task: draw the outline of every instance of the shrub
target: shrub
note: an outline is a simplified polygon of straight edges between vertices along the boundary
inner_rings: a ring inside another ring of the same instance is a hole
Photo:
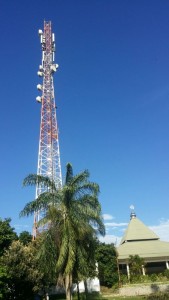
[[[122,285],[128,284],[129,282],[127,275],[122,274],[121,276],[120,274],[120,280]]]
[[[163,276],[166,276],[168,280],[169,278],[169,269],[166,269],[163,274],[165,275]]]
[[[132,282],[130,283],[139,283],[141,278],[141,277],[142,276],[138,275],[133,276],[135,275],[131,275],[130,281]]]
[[[142,283],[149,282],[150,280],[149,276],[147,275],[141,275],[139,279],[139,282]]]
[[[149,276],[151,281],[154,282],[158,280],[158,276],[156,274],[152,274]]]

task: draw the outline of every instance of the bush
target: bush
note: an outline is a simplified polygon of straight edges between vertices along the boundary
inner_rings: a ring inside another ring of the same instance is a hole
[[[139,279],[140,284],[141,283],[150,282],[150,279],[148,275],[141,275]]]
[[[134,275],[136,276],[132,275],[131,275],[130,279],[131,283],[140,283],[141,281],[141,276],[139,275]]]
[[[114,292],[118,290],[119,288],[119,283],[115,283],[117,284],[113,284],[112,288],[112,292]]]
[[[121,276],[120,274],[120,280],[122,285],[128,284],[129,282],[127,275],[122,274]]]
[[[149,276],[151,281],[154,282],[158,280],[158,276],[156,274],[152,274]]]
[[[168,280],[169,278],[169,269],[166,269],[163,274],[164,274],[164,277],[165,275]]]

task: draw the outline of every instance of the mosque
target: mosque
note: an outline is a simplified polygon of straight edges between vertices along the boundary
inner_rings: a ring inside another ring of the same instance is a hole
[[[169,269],[169,242],[160,241],[159,237],[151,230],[137,218],[135,212],[133,211],[130,216],[130,221],[123,237],[118,248],[117,249],[119,270],[123,273],[128,275],[129,278],[130,276],[129,255],[138,255],[143,258],[145,263],[142,267],[142,274],[145,275],[145,274],[160,273],[164,271],[165,269]]]

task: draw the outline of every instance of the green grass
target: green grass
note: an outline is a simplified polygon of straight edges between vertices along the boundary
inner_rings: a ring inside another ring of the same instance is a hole
[[[144,297],[139,296],[135,297],[136,296],[132,297],[128,297],[124,296],[122,297],[108,296],[104,297],[100,296],[92,296],[92,295],[88,297],[87,300],[124,300],[124,299],[128,300],[132,299],[130,300],[146,300],[146,298]],[[50,296],[50,300],[62,300],[66,298],[63,296],[58,296],[58,295],[56,296],[52,295],[54,296]],[[86,300],[86,298],[81,295],[80,298],[80,300]],[[75,296],[74,295],[73,300],[77,300],[77,297]]]
[[[103,288],[101,290],[101,294],[97,292],[95,292],[87,294],[87,298],[85,293],[81,293],[80,296],[80,300],[125,300],[123,299],[128,300],[169,300],[169,292],[167,293],[161,293],[159,292],[155,293],[145,296],[123,296],[113,295],[113,289]],[[50,300],[64,300],[66,299],[66,295],[64,294],[59,294],[57,295],[50,295]],[[74,294],[73,296],[73,300],[78,300],[77,294]]]
[[[107,294],[104,298],[104,294],[102,297],[100,294],[96,293],[93,293],[88,295],[87,299],[86,299],[85,294],[80,294],[80,300],[125,300],[124,299],[128,300],[132,299],[133,300],[141,300],[145,299],[144,300],[147,298],[139,296],[135,297],[127,297],[125,296],[121,297],[117,296],[119,297],[113,296],[107,296]],[[66,299],[65,295],[52,295],[54,296],[50,296],[50,300],[62,300]],[[77,296],[75,294],[73,297],[73,300],[77,300]]]
[[[164,293],[166,294],[160,293],[154,294],[147,296],[130,296],[132,297],[122,296],[102,295],[101,295],[97,293],[93,293],[88,295],[87,299],[86,299],[85,294],[80,294],[80,300],[124,300],[124,299],[127,300],[169,300],[169,293]],[[57,295],[53,296],[50,296],[50,300],[61,300],[65,299],[65,295]],[[74,295],[73,298],[73,300],[77,300],[77,295]]]
[[[116,296],[118,297],[113,296],[111,297],[104,297],[105,300],[124,300],[124,299],[128,300],[132,299],[130,300],[140,300],[138,299],[143,300],[143,299],[146,300],[146,298],[142,296],[135,296],[131,297],[123,296],[124,297]]]

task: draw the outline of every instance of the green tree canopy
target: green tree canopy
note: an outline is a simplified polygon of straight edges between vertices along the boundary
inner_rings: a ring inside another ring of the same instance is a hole
[[[4,250],[8,248],[12,242],[13,241],[18,239],[16,232],[15,233],[13,226],[12,228],[10,224],[11,220],[10,218],[3,219],[5,220],[0,219],[0,255],[1,257],[4,251]]]
[[[118,274],[117,261],[117,257],[116,250],[113,244],[107,244],[99,242],[97,247],[96,250],[96,257],[98,264],[98,270],[99,274],[100,284],[104,286],[111,287],[118,282]]]
[[[24,231],[20,233],[19,236],[19,240],[22,244],[23,242],[23,245],[26,245],[32,241],[32,236],[28,231]]]
[[[39,276],[39,274],[35,267],[34,269],[33,267],[34,261],[34,255],[32,249],[25,246],[19,241],[13,241],[9,248],[5,251],[3,256],[1,259],[1,265],[5,266],[9,278],[6,282],[6,285],[9,292],[8,299],[16,299],[20,300],[27,299],[32,299],[34,293],[33,292],[34,283],[32,277],[33,279],[33,274],[36,273],[36,276],[34,274],[34,278]]]
[[[0,299],[7,300],[11,299],[10,298],[10,292],[8,284],[10,280],[10,276],[8,272],[7,267],[3,264],[2,263],[2,258],[0,258]]]

